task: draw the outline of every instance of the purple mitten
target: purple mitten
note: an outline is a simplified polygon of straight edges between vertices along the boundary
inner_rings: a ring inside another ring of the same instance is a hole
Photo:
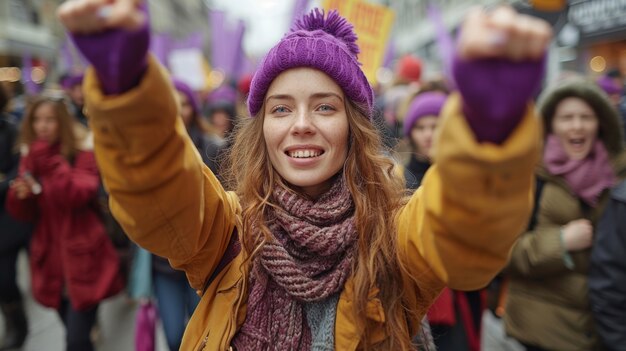
[[[534,61],[514,62],[503,59],[485,59],[468,61],[460,59],[458,56],[454,58],[452,70],[457,87],[463,98],[463,112],[478,141],[500,144],[507,138],[521,120],[527,108],[527,104],[539,87],[544,74],[545,59]]]
[[[73,41],[84,56],[94,67],[101,83],[103,92],[107,95],[121,94],[138,85],[141,78],[147,67],[147,55],[150,39],[149,26],[147,22],[137,31],[130,31],[119,29],[112,29],[101,33],[85,35],[72,34]]]

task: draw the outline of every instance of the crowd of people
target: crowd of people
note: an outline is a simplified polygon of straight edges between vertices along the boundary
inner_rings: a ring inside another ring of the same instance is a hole
[[[358,65],[358,48],[351,25],[337,13],[315,10],[303,16],[259,64],[253,77],[229,78],[222,85],[202,94],[174,78],[147,51],[150,35],[141,8],[118,0],[120,7],[103,17],[99,1],[81,0],[63,5],[58,16],[93,67],[83,74],[62,76],[55,88],[26,98],[25,110],[14,108],[9,90],[0,86],[0,304],[6,327],[0,350],[19,349],[28,336],[28,319],[17,283],[16,260],[21,249],[28,252],[32,295],[40,305],[56,310],[65,328],[67,351],[94,351],[93,336],[100,302],[133,286],[132,251],[149,250],[150,299],[156,305],[169,350],[439,350],[446,351],[623,350],[626,343],[626,260],[626,177],[624,77],[615,69],[600,77],[578,76],[544,82],[544,57],[552,35],[547,24],[505,8],[470,13],[461,28],[450,77],[423,80],[419,58],[408,56],[398,59],[394,84],[372,88]],[[104,57],[98,48],[104,40],[114,45]]]

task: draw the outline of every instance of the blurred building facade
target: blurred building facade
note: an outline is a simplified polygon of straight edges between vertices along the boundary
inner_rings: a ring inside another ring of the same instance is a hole
[[[424,61],[425,77],[430,73],[442,71],[442,65],[435,36],[435,29],[428,10],[429,3],[435,4],[439,10],[446,28],[451,31],[455,31],[470,8],[477,5],[492,6],[505,2],[511,4],[518,10],[547,20],[555,30],[555,40],[550,50],[548,80],[557,79],[566,72],[574,72],[587,75],[600,75],[613,68],[617,68],[626,75],[626,1],[620,0],[555,0],[551,1],[527,0],[479,0],[475,1],[451,0],[389,0],[384,3],[395,11],[396,20],[393,35],[395,41],[396,57],[409,52],[418,56]]]
[[[18,80],[23,82],[30,79],[30,72],[23,72],[25,67],[29,70],[36,68],[46,73],[43,77],[37,76],[37,84],[52,84],[62,74],[69,70],[76,70],[69,67],[67,62],[62,62],[66,57],[61,50],[66,40],[64,30],[56,18],[56,9],[65,0],[0,0],[0,81],[14,82]],[[204,48],[207,55],[209,48],[208,38],[210,37],[206,2],[199,0],[178,0],[174,1],[148,0],[152,31],[158,33],[165,33],[171,36],[174,40],[184,37],[190,33],[199,31],[203,32],[203,38],[207,38]]]

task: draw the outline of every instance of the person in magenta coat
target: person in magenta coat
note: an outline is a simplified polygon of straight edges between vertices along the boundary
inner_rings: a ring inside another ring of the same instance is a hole
[[[93,152],[81,149],[74,133],[74,123],[64,102],[59,98],[41,97],[33,102],[25,114],[19,138],[22,155],[18,170],[18,176],[12,183],[8,194],[6,206],[9,213],[17,219],[34,222],[35,227],[29,251],[33,296],[41,305],[57,310],[67,330],[67,350],[93,350],[89,335],[96,319],[96,311],[100,301],[122,290],[122,281],[119,275],[119,260],[101,221],[96,204],[99,176]]]

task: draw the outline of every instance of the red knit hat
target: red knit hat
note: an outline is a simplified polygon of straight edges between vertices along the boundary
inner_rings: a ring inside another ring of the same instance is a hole
[[[422,69],[422,64],[420,59],[411,55],[404,55],[398,63],[398,76],[402,79],[409,82],[418,81],[420,80]]]
[[[244,96],[245,96],[249,93],[252,79],[252,74],[245,74],[238,80],[237,84],[237,88],[240,94]]]

